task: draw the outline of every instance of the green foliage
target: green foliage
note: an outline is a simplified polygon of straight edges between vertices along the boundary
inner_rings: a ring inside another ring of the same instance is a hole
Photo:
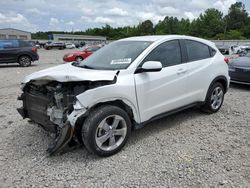
[[[243,33],[239,31],[235,30],[230,30],[230,31],[226,33],[226,39],[246,39],[243,35]]]
[[[227,22],[227,26],[228,30],[242,30],[245,26],[248,20],[248,14],[245,9],[245,5],[241,2],[236,2],[234,5],[233,3],[229,9],[228,15],[225,16],[226,22]]]
[[[152,21],[148,20],[147,20],[143,22],[137,26],[139,34],[140,35],[150,35],[154,34],[154,27]]]
[[[223,13],[219,11],[216,9],[207,9],[204,14],[201,14],[197,20],[197,24],[199,35],[204,37],[207,38],[212,38],[218,33],[223,33],[224,29]]]
[[[32,33],[32,39],[43,39],[47,40],[49,34],[54,33],[66,34],[87,35],[97,35],[106,36],[110,40],[114,40],[122,38],[134,36],[149,35],[157,34],[158,35],[174,34],[189,35],[210,39],[241,39],[250,38],[250,17],[245,9],[245,5],[241,2],[235,2],[229,9],[228,14],[224,16],[223,13],[216,9],[212,8],[208,9],[197,18],[191,21],[188,19],[179,19],[176,17],[172,17],[166,16],[164,20],[160,20],[154,27],[152,21],[148,20],[138,24],[137,26],[130,26],[120,27],[114,28],[109,25],[106,25],[101,28],[94,28],[88,29],[84,31],[70,32],[52,32],[54,31]]]

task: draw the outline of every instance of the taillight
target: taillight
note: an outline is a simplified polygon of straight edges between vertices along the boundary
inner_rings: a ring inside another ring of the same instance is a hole
[[[35,52],[37,52],[37,48],[36,47],[32,47],[32,51]]]
[[[229,58],[225,57],[224,59],[225,63],[227,63],[228,65],[229,61]]]

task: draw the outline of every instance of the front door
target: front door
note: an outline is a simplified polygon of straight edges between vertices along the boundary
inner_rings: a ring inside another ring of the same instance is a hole
[[[158,72],[151,72],[135,73],[135,80],[137,97],[141,120],[143,122],[159,114],[173,110],[183,106],[187,105],[186,99],[187,97],[186,93],[187,89],[187,67],[186,63],[183,63],[182,58],[180,47],[179,40],[172,40],[163,43],[158,46],[150,52],[148,56],[143,60],[142,64],[147,61],[159,61],[163,64],[163,69]]]

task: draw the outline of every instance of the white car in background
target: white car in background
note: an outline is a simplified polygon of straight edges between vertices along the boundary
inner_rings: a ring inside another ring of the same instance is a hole
[[[18,99],[23,101],[23,107],[17,109],[23,118],[28,118],[38,123],[47,129],[57,133],[53,144],[48,150],[50,154],[54,154],[63,148],[72,138],[85,145],[88,151],[101,156],[107,156],[117,153],[125,144],[132,130],[137,129],[154,120],[190,107],[197,106],[209,113],[215,113],[220,109],[223,103],[224,95],[227,91],[229,85],[228,66],[224,57],[212,42],[203,39],[187,36],[168,35],[164,36],[147,36],[127,38],[113,42],[105,46],[81,62],[75,62],[54,67],[34,73],[26,77],[22,83],[23,94]]]
[[[241,50],[249,51],[250,49],[250,44],[244,44],[240,46]]]
[[[67,43],[65,44],[67,49],[71,49],[76,48],[75,44],[71,43]]]
[[[230,47],[233,54],[237,54],[241,52],[242,51],[241,46],[237,45],[234,45]]]

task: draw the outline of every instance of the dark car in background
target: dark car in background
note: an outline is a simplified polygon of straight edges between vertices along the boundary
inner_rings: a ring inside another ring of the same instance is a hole
[[[19,63],[21,67],[26,67],[30,66],[33,61],[37,61],[39,58],[37,51],[37,48],[31,45],[29,42],[21,40],[0,40],[0,64],[7,63]]]
[[[44,47],[46,50],[54,49],[58,49],[61,50],[66,48],[66,44],[62,42],[49,42],[45,44]]]
[[[244,56],[240,57],[239,57],[235,59],[230,60],[229,65],[228,63],[229,69],[229,74],[231,78],[231,82],[236,83],[246,84],[250,85],[250,53],[249,53]]]

